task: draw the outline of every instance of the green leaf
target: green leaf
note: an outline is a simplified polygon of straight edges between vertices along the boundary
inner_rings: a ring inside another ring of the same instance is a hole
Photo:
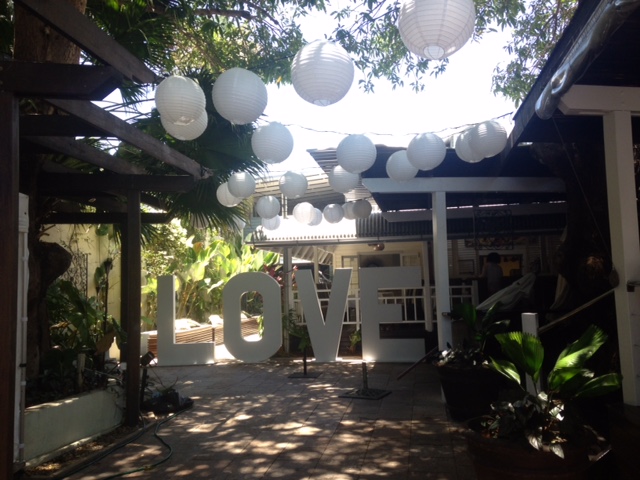
[[[551,371],[548,377],[548,388],[553,391],[559,390],[562,386],[572,379],[577,375],[584,375],[588,370],[583,369],[575,367],[556,369]],[[589,379],[587,378],[585,381]]]
[[[513,363],[506,360],[498,359],[491,358],[490,366],[495,370],[503,375],[509,379],[515,382],[520,385],[521,383],[521,378],[518,371],[516,367]]]
[[[563,350],[559,356],[553,370],[568,367],[582,367],[587,360],[604,344],[607,339],[607,335],[599,328],[594,325],[590,325],[585,332],[579,339],[572,343]]]
[[[495,337],[500,344],[503,352],[515,365],[519,369],[523,371],[528,375],[536,382],[538,381],[544,357],[544,349],[540,339],[528,333],[519,332],[510,332],[496,335]]]
[[[608,394],[619,389],[622,384],[622,375],[615,373],[611,373],[596,377],[586,383],[576,394],[576,398],[586,398]]]

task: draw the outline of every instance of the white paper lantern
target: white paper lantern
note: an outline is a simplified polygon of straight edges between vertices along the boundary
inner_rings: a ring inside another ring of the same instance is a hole
[[[212,87],[212,98],[214,106],[220,115],[232,123],[240,125],[251,123],[258,119],[263,112],[267,104],[268,98],[267,90],[265,85],[258,75],[245,69],[235,67],[226,71],[219,76]]]
[[[262,227],[265,229],[270,230],[274,230],[278,229],[281,223],[281,216],[277,215],[275,217],[268,219],[262,218],[261,223]]]
[[[463,47],[473,34],[475,22],[475,8],[473,0],[404,0],[398,15],[398,27],[402,41],[408,50],[420,57],[436,60],[448,57]]]
[[[252,135],[251,143],[254,154],[262,161],[269,164],[274,164],[282,162],[291,154],[294,144],[294,140],[288,128],[280,123],[276,122],[258,127]]]
[[[371,214],[372,208],[370,202],[365,199],[360,199],[355,201],[353,207],[353,212],[356,218],[362,219],[367,218]]]
[[[308,184],[306,177],[302,174],[290,171],[288,171],[279,179],[279,189],[286,198],[293,199],[302,197],[306,192]]]
[[[393,153],[388,159],[386,165],[386,171],[389,178],[398,181],[406,181],[415,177],[418,171],[418,169],[411,164],[408,159],[406,150],[400,150]]]
[[[252,195],[255,191],[256,183],[254,178],[248,172],[236,172],[229,177],[228,182],[228,188],[230,193],[234,196],[240,198],[246,198]]]
[[[432,133],[424,133],[415,136],[410,142],[406,151],[408,160],[414,167],[420,170],[432,170],[441,164],[446,155],[446,146],[444,142],[439,136]]]
[[[321,40],[317,40],[308,44],[299,50],[292,62],[291,71],[292,84],[300,97],[309,102],[319,106],[327,106],[337,102],[343,98],[351,87],[354,77],[354,64],[347,51],[340,46],[332,42]]]
[[[322,222],[323,218],[323,213],[320,209],[316,208],[314,208],[314,215],[312,220],[309,224],[309,226],[316,226],[320,224]]]
[[[354,207],[355,203],[353,202],[347,202],[342,205],[343,209],[344,217],[344,219],[350,220],[354,220],[356,217],[354,210]]]
[[[344,212],[341,205],[337,204],[327,204],[323,210],[323,214],[324,218],[327,222],[332,224],[340,222],[344,216]]]
[[[161,123],[167,133],[178,140],[185,141],[193,140],[199,137],[206,129],[208,121],[208,117],[206,111],[203,111],[202,115],[195,121],[187,125],[175,124],[170,122],[161,116]]]
[[[308,225],[315,219],[315,207],[311,203],[307,202],[301,202],[296,205],[293,210],[293,216],[298,222],[303,224]]]
[[[260,197],[256,203],[256,211],[259,216],[264,219],[269,219],[277,216],[280,210],[280,202],[275,196],[269,195],[267,196]]]
[[[468,140],[471,150],[485,158],[493,157],[503,151],[506,145],[508,137],[505,128],[498,122],[491,120],[479,124],[472,128],[468,134]]]
[[[366,135],[355,134],[345,137],[339,144],[336,151],[337,163],[347,171],[353,173],[360,173],[369,169],[375,162],[377,155],[377,150],[375,145]]]
[[[157,86],[155,93],[155,100],[156,106],[161,116],[166,121],[174,124],[187,125],[199,119],[205,110],[206,102],[205,95],[198,83],[191,78],[175,75],[166,78]]]
[[[238,198],[232,195],[229,191],[227,181],[218,186],[216,192],[216,196],[220,204],[227,207],[233,207],[239,204],[243,200],[240,198]]]
[[[336,165],[328,174],[329,184],[334,191],[341,193],[346,193],[352,190],[358,186],[360,182],[360,175],[346,171],[342,166]]]
[[[470,131],[469,129],[460,134],[455,141],[455,151],[458,157],[462,160],[469,163],[476,163],[481,161],[485,157],[471,149],[469,141],[469,137]]]

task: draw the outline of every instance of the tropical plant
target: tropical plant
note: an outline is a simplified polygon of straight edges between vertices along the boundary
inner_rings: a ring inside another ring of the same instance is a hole
[[[439,353],[436,363],[440,365],[452,365],[476,367],[485,364],[488,360],[485,351],[487,341],[500,331],[506,329],[511,321],[507,319],[497,319],[496,314],[500,309],[500,302],[495,303],[483,314],[477,310],[475,306],[470,303],[465,302],[456,304],[452,307],[452,318],[464,320],[470,337],[464,339],[461,346],[453,348],[449,343],[446,349]]]
[[[564,445],[568,442],[585,442],[596,439],[596,432],[583,421],[576,400],[604,395],[619,389],[621,385],[621,374],[609,373],[598,375],[586,366],[587,362],[607,340],[607,335],[598,327],[591,325],[579,339],[570,344],[561,352],[546,379],[546,390],[539,390],[537,384],[541,379],[544,356],[544,348],[539,338],[529,333],[519,332],[502,333],[496,336],[507,359],[491,359],[491,367],[521,387],[522,396],[514,401],[504,401],[495,403],[491,414],[483,419],[483,434],[497,438],[525,438],[535,450],[549,451],[560,457],[564,457]],[[534,392],[527,391],[522,383],[525,378],[531,379]]]

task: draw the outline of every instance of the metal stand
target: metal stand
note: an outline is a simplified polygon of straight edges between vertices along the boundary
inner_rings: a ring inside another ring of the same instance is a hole
[[[367,365],[364,360],[362,363],[363,380],[363,384],[362,388],[353,390],[345,394],[338,396],[341,398],[352,398],[374,400],[378,400],[388,395],[392,392],[388,390],[376,389],[370,389],[368,386],[368,376]]]
[[[297,372],[292,374],[287,377],[290,378],[311,378],[309,379],[318,378],[323,372],[315,372],[309,373],[307,366],[307,351],[305,347],[303,354],[303,373]]]

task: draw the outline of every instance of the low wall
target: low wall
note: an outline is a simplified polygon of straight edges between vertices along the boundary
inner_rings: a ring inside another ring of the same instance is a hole
[[[113,430],[122,423],[124,400],[123,390],[119,387],[110,387],[106,390],[98,390],[53,402],[46,403],[28,408],[25,412],[24,449],[24,459],[28,465],[36,465],[59,455],[79,442],[86,441]]]

